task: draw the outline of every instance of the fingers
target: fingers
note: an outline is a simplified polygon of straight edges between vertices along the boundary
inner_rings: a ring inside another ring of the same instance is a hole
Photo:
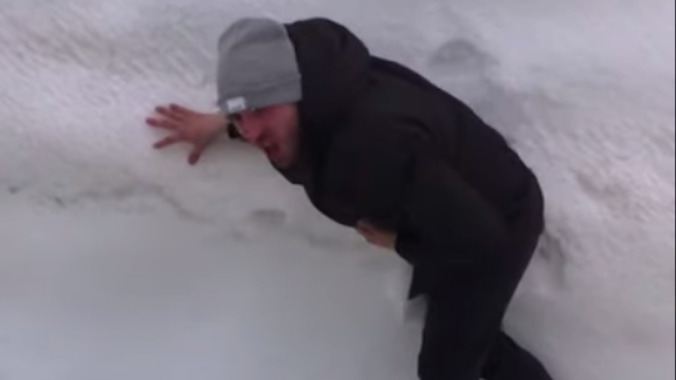
[[[356,227],[357,232],[370,243],[374,243],[376,235],[372,229],[368,224],[361,221],[358,223]]]
[[[194,165],[198,162],[202,155],[206,147],[206,145],[202,144],[200,145],[196,145],[189,155],[188,160],[189,165]]]
[[[361,227],[357,227],[357,232],[363,236],[367,238],[368,238],[374,235],[373,234],[372,231],[369,230]]]
[[[378,241],[376,236],[366,233],[360,232],[360,234],[365,240],[367,242],[374,245],[378,245]]]
[[[185,107],[175,104],[171,103],[173,104],[170,104],[169,109],[173,112],[184,116],[190,114],[195,112]]]
[[[169,130],[176,130],[181,126],[177,122],[170,119],[166,119],[148,118],[147,120],[146,118],[146,123],[150,126],[157,128],[159,128]]]
[[[191,165],[195,165],[200,159],[203,153],[207,146],[206,144],[201,144],[195,146],[188,156],[188,163]],[[177,135],[173,135],[165,138],[159,141],[154,144],[154,148],[161,149],[174,144],[184,141],[185,139]]]
[[[174,110],[173,109],[161,106],[157,106],[155,110],[156,113],[170,119],[177,120],[179,121],[184,119],[186,115],[182,113]]]
[[[172,145],[179,142],[183,140],[182,138],[176,135],[172,135],[165,138],[159,141],[154,144],[154,148],[159,149]]]
[[[157,142],[153,146],[157,149],[161,149],[180,142],[191,142],[195,145],[188,157],[189,164],[194,165],[199,161],[208,144],[204,143],[195,144],[198,139],[189,139],[182,131],[186,126],[189,116],[196,114],[196,112],[177,104],[172,103],[167,106],[159,106],[155,108],[155,112],[161,117],[150,117],[146,119],[146,123],[150,126],[167,130],[175,133]]]
[[[372,235],[376,232],[376,228],[371,224],[368,222],[364,220],[359,220],[356,227],[358,231],[364,234]]]

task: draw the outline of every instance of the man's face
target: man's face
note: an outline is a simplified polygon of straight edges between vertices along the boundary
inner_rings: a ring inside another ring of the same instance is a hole
[[[297,106],[293,104],[285,104],[266,107],[254,110],[249,110],[230,116],[241,135],[245,140],[261,149],[272,163],[278,167],[283,168],[288,167],[296,159],[299,142],[299,119]]]

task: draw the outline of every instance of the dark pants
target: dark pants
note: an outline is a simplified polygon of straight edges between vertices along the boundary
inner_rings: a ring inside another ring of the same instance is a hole
[[[509,227],[513,242],[512,246],[503,256],[491,258],[482,263],[474,263],[466,268],[435,268],[434,285],[426,291],[428,305],[419,360],[419,376],[421,380],[476,380],[483,378],[490,380],[551,380],[550,376],[537,359],[520,347],[500,330],[502,322],[509,303],[531,259],[543,227],[542,216],[542,202],[534,202]],[[534,197],[540,196],[539,188],[535,188]]]
[[[540,362],[528,352],[519,346],[501,330],[499,321],[490,323],[482,318],[473,322],[469,313],[458,313],[447,307],[448,303],[430,300],[423,337],[423,344],[419,359],[419,375],[421,380],[477,380],[481,378],[489,380],[548,380],[552,379]]]

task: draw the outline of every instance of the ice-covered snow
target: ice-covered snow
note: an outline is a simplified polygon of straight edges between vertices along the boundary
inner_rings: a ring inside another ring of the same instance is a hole
[[[142,125],[145,115],[158,103],[175,101],[204,109],[213,108],[215,48],[219,33],[240,16],[268,15],[286,21],[313,16],[331,17],[351,27],[376,52],[415,68],[467,102],[505,134],[540,177],[548,197],[547,234],[506,319],[506,329],[537,354],[560,380],[668,380],[674,378],[674,130],[674,2],[670,0],[498,0],[351,0],[219,1],[157,0],[0,0],[0,353],[0,380],[204,379],[289,380],[413,380],[421,324],[415,308],[405,306],[406,266],[392,254],[369,247],[352,231],[331,224],[310,207],[301,190],[287,185],[258,153],[243,144],[224,142],[210,151],[196,168],[185,164],[185,146],[158,152],[148,148],[158,135]]]

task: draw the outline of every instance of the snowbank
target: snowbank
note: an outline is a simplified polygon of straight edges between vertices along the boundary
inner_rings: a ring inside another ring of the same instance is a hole
[[[195,169],[187,166],[184,146],[157,153],[148,148],[157,136],[141,124],[153,105],[173,100],[204,109],[213,108],[215,41],[228,22],[245,15],[268,15],[287,20],[320,15],[344,22],[365,39],[374,52],[406,63],[470,103],[507,136],[540,176],[548,198],[548,232],[506,321],[509,332],[538,354],[560,380],[665,380],[674,378],[674,2],[669,0],[585,1],[486,0],[430,1],[237,1],[30,1],[8,0],[0,10],[0,244],[0,378],[15,380],[168,379],[413,380],[421,321],[403,303],[407,269],[395,256],[366,246],[353,232],[331,224],[313,210],[299,189],[291,187],[269,168],[262,156],[244,145],[225,142],[209,152]]]

